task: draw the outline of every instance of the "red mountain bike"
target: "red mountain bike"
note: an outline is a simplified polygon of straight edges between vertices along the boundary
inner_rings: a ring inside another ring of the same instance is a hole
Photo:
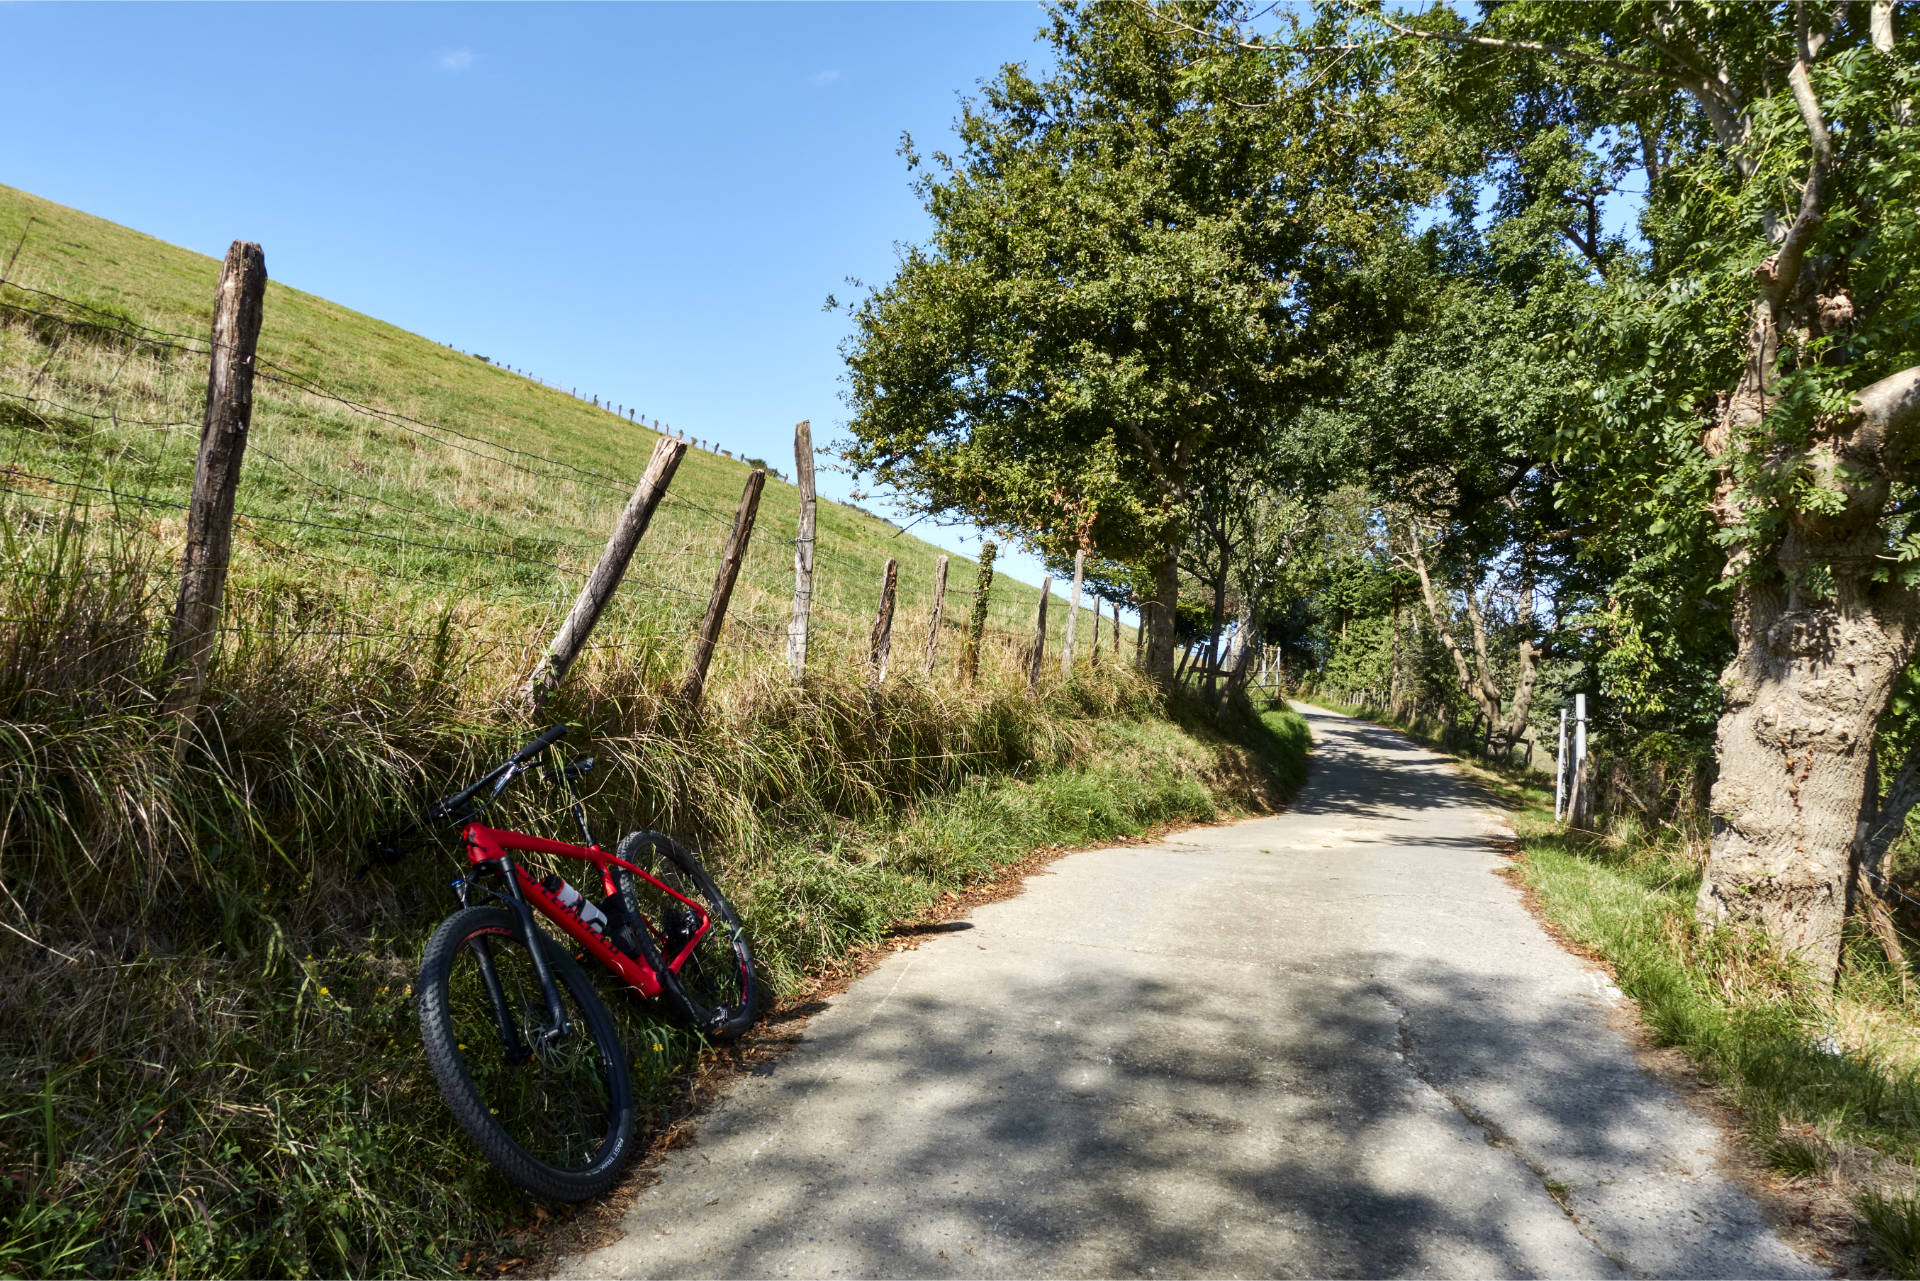
[[[427,1057],[454,1116],[485,1156],[514,1183],[537,1195],[561,1201],[579,1201],[609,1188],[629,1158],[635,1115],[627,1059],[609,1014],[572,952],[599,962],[645,998],[662,997],[697,1030],[715,1041],[738,1037],[754,1020],[757,990],[749,948],[736,914],[692,851],[657,831],[632,832],[610,856],[595,843],[575,783],[595,766],[591,757],[546,769],[543,776],[565,787],[584,846],[487,826],[481,819],[510,783],[570,731],[564,723],[548,730],[472,785],[435,803],[405,828],[375,840],[375,858],[390,862],[406,835],[424,829],[457,828],[468,865],[453,887],[462,907],[437,927],[425,950],[416,1000]],[[596,903],[553,873],[538,879],[514,857],[515,851],[576,859],[598,867],[606,896]],[[565,948],[536,923],[536,911],[574,944]]]

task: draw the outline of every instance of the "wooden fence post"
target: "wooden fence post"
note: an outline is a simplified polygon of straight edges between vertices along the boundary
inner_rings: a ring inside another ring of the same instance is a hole
[[[963,651],[962,664],[966,680],[971,684],[977,680],[978,661],[988,614],[989,591],[993,576],[993,567],[997,545],[990,540],[983,543],[979,559],[978,575],[966,643]]]
[[[681,701],[690,709],[697,708],[702,698],[706,676],[755,519],[765,479],[765,469],[755,468],[749,472],[706,611],[697,634],[690,668],[679,693]]]
[[[1136,624],[1136,632],[1135,649],[1133,661],[1136,668],[1142,664],[1144,639],[1146,628],[1146,610],[1153,607],[1157,602],[1139,603]]]
[[[263,252],[257,243],[234,241],[227,254],[217,286],[213,315],[207,395],[181,562],[180,589],[166,653],[166,668],[174,674],[163,709],[180,717],[173,748],[175,762],[183,757],[193,713],[198,705],[214,644],[230,559],[235,497],[251,420],[254,367],[267,277]]]
[[[646,469],[620,516],[597,564],[550,645],[546,657],[524,684],[521,694],[529,709],[537,711],[551,696],[584,645],[604,609],[617,590],[635,550],[667,490],[687,449],[684,443],[662,435],[657,441]]]
[[[897,582],[897,564],[894,558],[888,558],[884,568],[880,602],[874,625],[870,633],[870,664],[873,683],[877,686],[884,681],[890,659],[891,637]]]
[[[942,553],[936,560],[933,597],[925,653],[925,674],[930,678],[934,670],[943,615],[944,601],[948,575],[949,557]]]
[[[808,647],[816,533],[816,501],[813,454],[809,421],[796,424],[794,444],[799,511],[795,549],[795,592],[793,614],[788,630],[787,655],[791,676],[796,682],[804,676]]]
[[[1084,576],[1085,548],[1077,548],[1075,554],[1069,609],[1064,632],[1061,666],[1063,676],[1071,678],[1077,628],[1077,619],[1080,608]],[[1097,629],[1094,641],[1097,647]]]
[[[1028,690],[1030,694],[1037,691],[1044,650],[1047,616],[1050,597],[1051,575],[1043,577],[1036,615],[1035,630],[1028,670]]]
[[[1094,599],[1093,616],[1093,626],[1090,650],[1089,666],[1094,667],[1098,665],[1100,652],[1102,616],[1104,601],[1097,595]]]

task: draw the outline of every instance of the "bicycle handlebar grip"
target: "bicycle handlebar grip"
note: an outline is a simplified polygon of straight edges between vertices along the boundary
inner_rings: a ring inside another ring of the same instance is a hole
[[[524,747],[511,759],[511,763],[517,765],[522,764],[564,737],[570,732],[571,726],[565,722],[561,722],[546,731]]]

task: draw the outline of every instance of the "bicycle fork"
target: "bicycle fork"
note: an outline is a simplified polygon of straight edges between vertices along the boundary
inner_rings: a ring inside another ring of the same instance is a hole
[[[557,982],[549,966],[540,942],[543,936],[521,889],[516,869],[511,859],[501,859],[500,868],[506,882],[509,899],[518,918],[546,1003],[549,1022],[541,1040],[548,1046],[571,1035],[573,1030],[560,999]],[[483,939],[477,949],[479,965],[509,1061],[517,1065],[527,1062],[533,1052],[522,1039],[488,947]]]

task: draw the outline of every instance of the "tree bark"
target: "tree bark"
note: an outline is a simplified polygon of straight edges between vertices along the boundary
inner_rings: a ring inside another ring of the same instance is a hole
[[[1895,582],[1876,582],[1882,539],[1879,522],[1920,415],[1920,367],[1881,380],[1857,394],[1850,412],[1812,443],[1804,458],[1815,480],[1847,496],[1842,510],[1791,510],[1775,548],[1757,565],[1730,556],[1728,574],[1743,574],[1732,616],[1736,655],[1723,675],[1724,703],[1716,740],[1719,770],[1709,803],[1716,823],[1696,908],[1703,920],[1757,925],[1829,982],[1836,976],[1850,886],[1870,841],[1859,819],[1867,805],[1873,737],[1895,680],[1914,655],[1920,628],[1914,593]],[[1706,444],[1715,455],[1759,427],[1774,379],[1782,308],[1765,298],[1755,309],[1748,366]],[[1740,497],[1729,479],[1715,495],[1715,513],[1724,524],[1741,519]]]
[[[1180,539],[1170,540],[1156,569],[1155,594],[1144,619],[1147,631],[1146,670],[1149,677],[1166,689],[1171,689],[1175,682],[1175,623],[1179,597],[1178,555]]]
[[[1072,584],[1068,611],[1065,622],[1061,660],[1062,677],[1070,678],[1072,674],[1078,619],[1083,588],[1085,548],[1078,548],[1075,553]],[[1097,614],[1094,642],[1097,649]]]
[[[555,635],[545,657],[522,687],[521,697],[531,711],[537,711],[554,692],[586,642],[605,607],[617,591],[635,551],[670,484],[687,447],[684,442],[662,435],[657,441],[646,470],[617,521],[605,549],[564,622]]]
[[[1225,677],[1219,694],[1219,707],[1224,711],[1235,697],[1243,693],[1257,646],[1251,642],[1254,625],[1253,593],[1244,593],[1236,615],[1233,638],[1230,643],[1225,665]]]
[[[809,645],[811,601],[816,544],[817,505],[810,422],[803,420],[795,428],[795,479],[798,492],[798,517],[795,544],[795,591],[793,611],[787,636],[787,656],[791,676],[796,682],[804,677]]]
[[[881,597],[875,621],[870,633],[870,666],[872,682],[876,685],[883,683],[890,662],[891,636],[897,586],[897,561],[889,557],[884,565]]]
[[[267,279],[263,252],[256,243],[233,241],[216,286],[207,394],[181,564],[180,588],[164,662],[174,677],[163,706],[182,719],[174,742],[174,758],[179,761],[185,748],[189,721],[198,702],[215,642],[230,560],[233,516],[238,482],[250,427],[255,356]]]
[[[679,692],[680,701],[689,709],[697,709],[702,699],[708,670],[722,627],[756,516],[766,474],[763,468],[754,468],[749,473],[716,577],[707,609],[698,630],[689,670]]]
[[[1046,575],[1041,584],[1035,619],[1035,629],[1030,653],[1027,684],[1029,694],[1037,693],[1044,654],[1047,618],[1052,580],[1051,575]]]
[[[935,667],[942,622],[948,574],[949,557],[942,553],[936,560],[934,589],[925,652],[925,675],[931,678]]]

